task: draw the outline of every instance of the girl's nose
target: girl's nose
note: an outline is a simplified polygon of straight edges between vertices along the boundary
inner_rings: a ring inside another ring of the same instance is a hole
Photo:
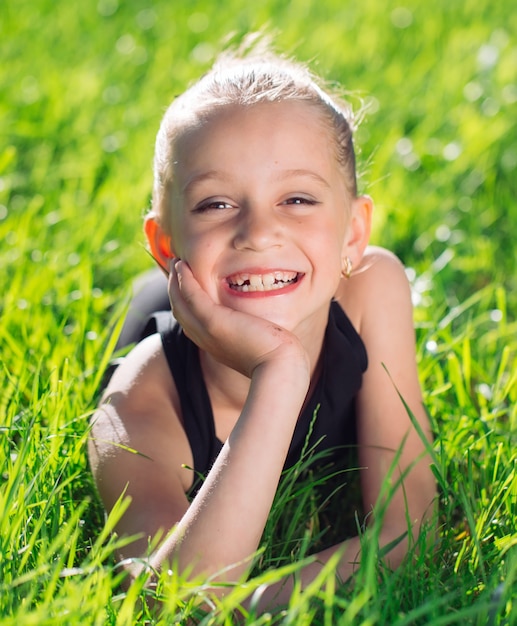
[[[243,250],[247,249],[250,250],[259,251],[280,245],[280,230],[278,222],[273,213],[264,209],[256,208],[251,208],[242,212],[240,217],[236,234],[234,240],[234,245],[236,249]]]

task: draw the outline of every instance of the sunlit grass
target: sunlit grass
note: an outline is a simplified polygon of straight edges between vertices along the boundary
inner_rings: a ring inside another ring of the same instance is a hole
[[[208,66],[220,41],[231,30],[238,34],[267,25],[279,31],[279,48],[311,61],[313,68],[362,98],[370,110],[358,134],[362,188],[374,197],[376,208],[374,241],[393,249],[407,265],[415,302],[419,367],[427,407],[435,433],[433,468],[439,489],[439,534],[422,532],[405,565],[393,573],[384,566],[372,533],[364,535],[364,559],[356,577],[340,587],[334,579],[331,562],[311,588],[295,591],[283,613],[258,615],[252,605],[242,620],[250,624],[511,624],[517,622],[517,476],[516,269],[514,247],[517,206],[515,109],[517,100],[517,14],[507,2],[360,2],[226,2],[223,7],[204,0],[154,3],[108,0],[56,4],[45,0],[8,0],[0,7],[0,264],[2,281],[0,339],[2,390],[0,397],[0,620],[3,625],[176,623],[233,624],[244,598],[288,572],[293,575],[326,529],[307,485],[295,496],[282,489],[272,512],[251,579],[228,590],[223,601],[214,597],[206,581],[186,581],[164,571],[154,586],[145,587],[145,576],[126,591],[112,551],[120,538],[109,534],[125,505],[123,500],[106,522],[85,458],[89,419],[127,300],[130,280],[151,263],[142,248],[141,218],[149,202],[153,137],[166,104]],[[161,615],[152,603],[153,596],[161,600]]]

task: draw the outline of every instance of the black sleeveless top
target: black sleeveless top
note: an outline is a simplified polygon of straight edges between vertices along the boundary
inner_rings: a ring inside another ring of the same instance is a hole
[[[332,301],[329,311],[329,317],[324,339],[321,374],[312,394],[297,422],[285,464],[284,469],[292,467],[306,450],[332,451],[332,455],[342,460],[344,448],[354,448],[357,443],[355,416],[355,397],[361,385],[363,372],[367,369],[367,355],[363,342],[339,304]],[[184,428],[193,453],[195,476],[206,476],[222,447],[222,442],[216,437],[214,420],[210,401],[203,377],[197,346],[185,336],[180,325],[174,321],[169,311],[155,316],[152,327],[148,328],[146,334],[155,331],[160,332],[164,350],[180,399]]]

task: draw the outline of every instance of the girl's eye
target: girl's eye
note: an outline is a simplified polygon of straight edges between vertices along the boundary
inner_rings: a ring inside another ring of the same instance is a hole
[[[312,206],[318,204],[316,200],[308,198],[301,196],[295,196],[285,199],[284,204],[290,205],[301,206],[305,205]]]
[[[204,202],[203,202],[197,206],[194,210],[195,212],[200,213],[211,211],[215,211],[219,210],[230,209],[234,207],[227,202],[220,200],[209,200]]]

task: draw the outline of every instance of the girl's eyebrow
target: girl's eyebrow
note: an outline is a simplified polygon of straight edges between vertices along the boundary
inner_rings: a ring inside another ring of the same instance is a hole
[[[198,184],[206,181],[215,180],[223,182],[229,182],[231,178],[224,172],[217,170],[207,170],[193,173],[187,180],[182,189],[182,193],[185,194]],[[275,173],[274,179],[280,181],[291,178],[298,178],[302,177],[309,178],[327,188],[331,188],[329,182],[315,171],[300,168],[290,169],[281,170]]]
[[[195,172],[190,176],[188,178],[185,184],[182,188],[182,193],[185,194],[198,184],[204,182],[208,180],[217,180],[223,182],[228,182],[229,178],[224,172],[217,170],[206,170],[208,171]]]
[[[301,168],[299,169],[292,169],[282,170],[274,177],[278,180],[282,180],[290,178],[298,177],[302,177],[309,178],[326,187],[330,188],[329,182],[315,171]]]

